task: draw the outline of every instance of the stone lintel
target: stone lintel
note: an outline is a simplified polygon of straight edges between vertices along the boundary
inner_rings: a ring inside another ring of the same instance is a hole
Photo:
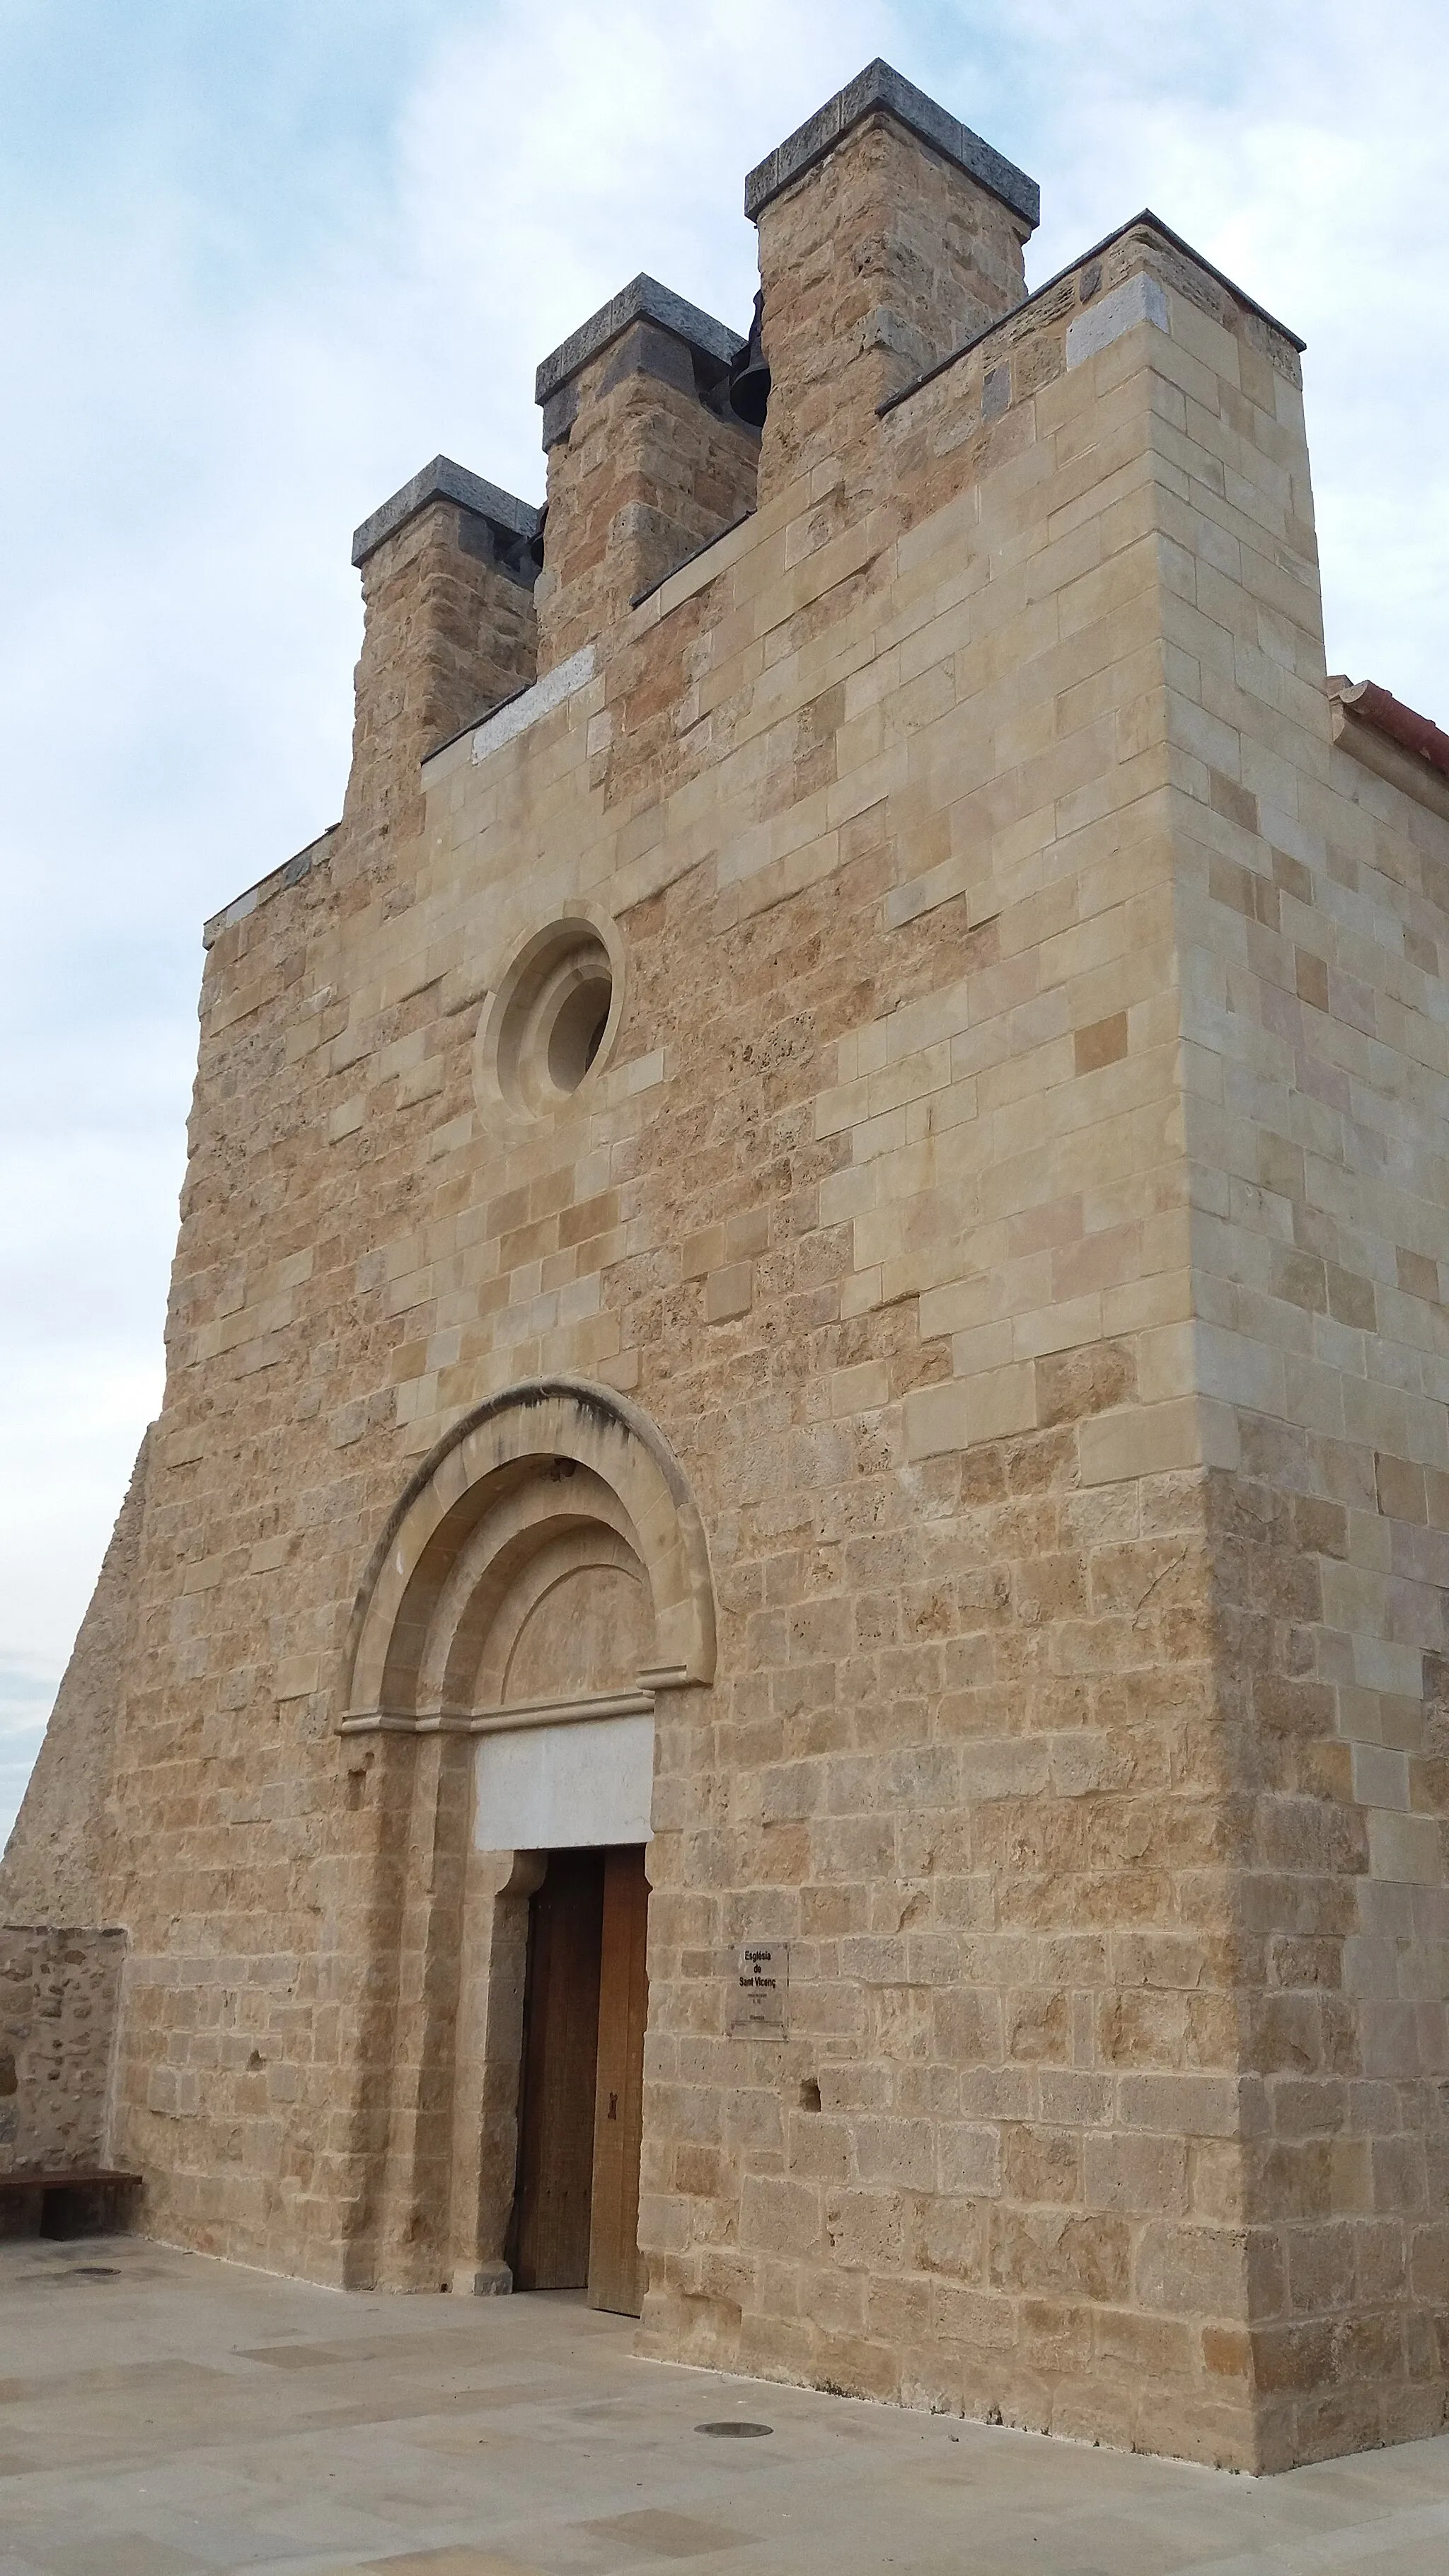
[[[376,548],[425,507],[439,498],[454,501],[488,523],[507,543],[536,534],[541,511],[441,454],[427,464],[359,526],[352,539],[351,562],[360,567]]]
[[[535,401],[541,408],[613,340],[638,320],[655,324],[718,367],[727,367],[746,344],[738,333],[641,272],[541,362],[536,372]]]
[[[1037,183],[878,57],[746,175],[744,212],[753,222],[774,198],[828,154],[857,125],[872,114],[886,113],[970,176],[1034,231],[1040,219],[1040,191]]]

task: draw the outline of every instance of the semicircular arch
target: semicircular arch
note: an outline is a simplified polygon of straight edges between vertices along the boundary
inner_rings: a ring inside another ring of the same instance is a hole
[[[712,1681],[715,1665],[714,1599],[703,1523],[677,1459],[647,1414],[613,1391],[569,1377],[525,1382],[484,1403],[457,1423],[421,1463],[388,1519],[359,1591],[349,1632],[345,1723],[382,1719],[408,1723],[459,1707],[491,1614],[521,1553],[591,1524],[609,1529],[638,1560],[652,1609],[655,1662],[637,1678],[647,1689]]]

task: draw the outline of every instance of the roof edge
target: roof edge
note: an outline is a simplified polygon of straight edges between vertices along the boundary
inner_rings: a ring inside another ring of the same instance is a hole
[[[1144,208],[1065,264],[1007,313],[997,317],[876,407],[883,418],[1008,325],[1014,324],[1084,265],[1101,256],[1140,225],[1150,226],[1165,243],[1192,262],[1276,333],[1301,356],[1308,344],[1149,209]]]
[[[1350,713],[1449,779],[1449,735],[1430,719],[1413,710],[1380,685],[1367,680],[1355,683],[1342,674],[1330,675],[1327,685],[1330,697]]]

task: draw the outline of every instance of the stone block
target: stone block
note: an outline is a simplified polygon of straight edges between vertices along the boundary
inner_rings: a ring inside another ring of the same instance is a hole
[[[705,1283],[704,1306],[705,1321],[712,1323],[728,1320],[749,1312],[753,1299],[753,1269],[749,1262],[738,1262],[708,1273]]]

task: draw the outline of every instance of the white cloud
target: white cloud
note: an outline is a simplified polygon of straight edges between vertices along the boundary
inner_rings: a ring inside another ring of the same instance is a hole
[[[538,358],[640,267],[739,324],[753,294],[753,237],[740,212],[743,171],[876,51],[884,53],[1043,181],[1044,225],[1029,257],[1038,278],[1147,201],[1306,338],[1331,659],[1448,721],[1449,353],[1441,285],[1449,212],[1441,111],[1449,36],[1438,0],[1371,16],[1343,1],[998,0],[990,9],[923,0],[707,0],[688,12],[656,0],[563,0],[547,13],[519,0],[322,0],[302,13],[266,0],[223,24],[160,0],[82,11],[104,53],[75,62],[74,11],[12,11],[0,33],[0,137],[13,140],[0,200],[12,261],[0,297],[10,396],[1,414],[0,737],[7,910],[0,1081],[7,1220],[0,1254],[7,1467],[0,1647],[39,1691],[64,1660],[159,1382],[160,1332],[194,1047],[201,918],[332,820],[342,799],[358,617],[350,528],[438,448],[531,497],[543,490],[531,377]]]
[[[1004,102],[1031,127],[1025,162],[1043,182],[1043,225],[1032,252],[1034,275],[1043,276],[1145,203],[1307,340],[1305,388],[1313,457],[1330,665],[1377,678],[1426,711],[1449,720],[1449,461],[1442,425],[1449,403],[1449,343],[1441,287],[1449,234],[1449,156],[1443,148],[1443,101],[1449,81],[1449,17],[1437,0],[1413,0],[1389,13],[1366,12],[1349,0],[1279,0],[1276,6],[1165,7],[1147,0],[1014,0],[990,19],[1001,40],[986,47]],[[960,111],[970,119],[971,47],[962,44]],[[977,13],[949,13],[963,30]]]

